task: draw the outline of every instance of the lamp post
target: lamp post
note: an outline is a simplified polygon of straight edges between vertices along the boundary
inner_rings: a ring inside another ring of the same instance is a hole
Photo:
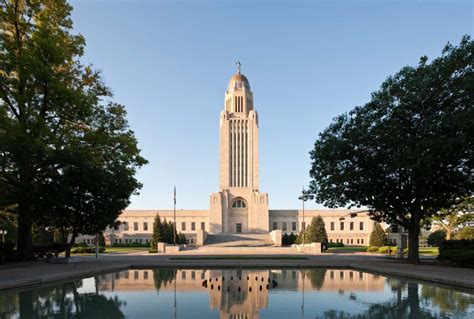
[[[302,195],[298,198],[301,200],[302,200],[302,212],[303,218],[302,225],[303,237],[303,241],[302,243],[304,247],[305,243],[305,230],[306,226],[305,219],[305,202],[308,198],[303,185],[302,191]]]

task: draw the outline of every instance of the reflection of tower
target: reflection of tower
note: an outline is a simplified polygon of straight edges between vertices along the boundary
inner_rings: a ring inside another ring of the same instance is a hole
[[[210,294],[210,303],[211,309],[219,309],[220,318],[227,319],[241,318],[250,319],[255,319],[259,318],[259,310],[268,307],[268,295],[270,272],[269,270],[256,271],[242,270],[209,270],[208,287]]]
[[[259,133],[258,114],[254,109],[253,96],[247,77],[241,74],[239,65],[238,72],[231,77],[225,95],[224,107],[220,115],[220,135],[219,139],[220,149],[220,163],[219,192],[211,194],[210,207],[210,233],[231,232],[257,232],[264,233],[269,231],[268,218],[268,194],[259,192],[258,137]]]

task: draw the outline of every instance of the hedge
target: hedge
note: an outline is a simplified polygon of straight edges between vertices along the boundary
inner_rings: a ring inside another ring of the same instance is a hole
[[[391,253],[389,252],[394,253],[395,253],[397,248],[398,247],[390,246],[381,246],[383,247],[379,247],[378,252],[384,254]]]
[[[336,242],[338,243],[333,242],[329,242],[328,245],[329,248],[334,247],[344,247],[344,244],[341,242]]]
[[[367,248],[367,252],[378,252],[379,248],[378,246],[371,246]]]
[[[439,250],[438,260],[444,261],[460,266],[466,266],[474,269],[474,240],[446,240],[440,245]]]
[[[468,267],[470,268],[474,268],[474,250],[455,249],[453,250],[448,250],[443,252],[438,255],[438,259],[444,261],[446,261],[455,265]]]
[[[80,246],[71,249],[71,254],[80,254],[91,253],[95,253],[95,246],[85,247]],[[105,252],[105,247],[100,246],[99,249],[99,253],[101,253]]]

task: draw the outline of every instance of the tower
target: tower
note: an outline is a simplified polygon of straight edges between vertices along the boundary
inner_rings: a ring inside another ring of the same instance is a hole
[[[268,194],[259,192],[258,139],[258,115],[254,107],[253,96],[248,79],[240,72],[240,63],[237,63],[238,71],[231,78],[225,93],[224,106],[220,114],[219,133],[219,151],[220,161],[219,184],[219,192],[211,194],[210,203],[210,233],[229,232],[256,232],[260,233],[269,231],[268,218]]]

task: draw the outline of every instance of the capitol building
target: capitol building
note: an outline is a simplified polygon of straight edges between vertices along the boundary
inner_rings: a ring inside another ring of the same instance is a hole
[[[298,233],[316,216],[322,216],[330,242],[341,242],[347,245],[363,245],[368,246],[370,234],[374,224],[366,212],[358,212],[345,209],[333,210],[335,209],[310,210],[288,209],[282,210],[269,208],[269,194],[261,191],[259,187],[259,116],[254,103],[254,99],[249,80],[240,70],[240,65],[237,72],[231,77],[225,92],[224,104],[219,117],[219,164],[219,186],[218,191],[210,195],[208,210],[176,210],[176,231],[185,234],[189,244],[202,244],[198,238],[203,232],[213,235],[225,233],[241,234],[267,234],[274,230],[280,230],[284,233]],[[152,236],[154,219],[157,214],[167,221],[174,221],[174,210],[125,210],[119,217],[120,225],[114,229],[107,229],[104,235],[108,244],[148,243]],[[89,242],[92,237],[82,236],[77,240]]]

